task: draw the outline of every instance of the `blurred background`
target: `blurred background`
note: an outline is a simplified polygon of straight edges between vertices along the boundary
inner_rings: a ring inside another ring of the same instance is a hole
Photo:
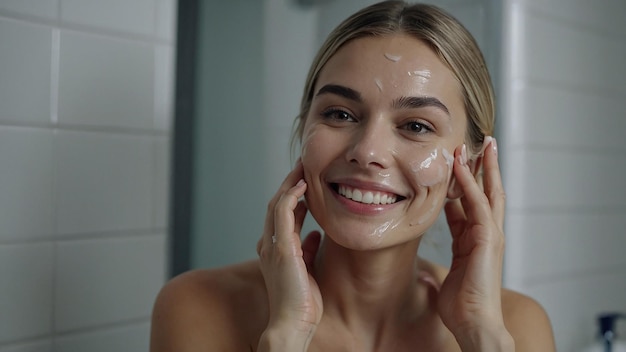
[[[225,265],[256,257],[255,244],[262,228],[266,205],[292,164],[288,143],[308,66],[323,39],[342,19],[372,0],[107,0],[0,0],[0,352],[147,351],[151,308],[159,288],[172,276],[190,269]],[[622,139],[626,129],[626,65],[626,3],[622,0],[432,0],[458,18],[474,34],[485,55],[496,86],[498,106],[497,137],[507,196],[505,286],[530,294],[546,308],[554,326],[559,351],[579,351],[596,337],[595,317],[599,312],[626,311],[626,186],[626,148]],[[446,266],[450,260],[449,242],[445,221],[439,219],[421,250],[423,255]],[[317,227],[308,218],[307,230]]]

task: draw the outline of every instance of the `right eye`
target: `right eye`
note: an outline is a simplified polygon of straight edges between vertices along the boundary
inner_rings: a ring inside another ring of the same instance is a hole
[[[338,122],[353,122],[357,120],[349,113],[344,110],[335,108],[331,108],[331,109],[324,110],[321,114],[325,119],[332,120]]]

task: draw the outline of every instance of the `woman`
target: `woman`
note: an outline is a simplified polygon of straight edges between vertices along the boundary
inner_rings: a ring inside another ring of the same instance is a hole
[[[391,1],[375,4],[351,16],[332,32],[316,57],[307,78],[296,132],[301,144],[301,157],[269,204],[264,231],[257,245],[260,260],[225,268],[189,272],[174,279],[163,288],[154,307],[151,351],[555,351],[550,324],[544,311],[535,301],[501,287],[504,200],[493,130],[494,108],[490,79],[481,54],[470,34],[456,21],[436,7]],[[453,236],[453,261],[449,270],[417,257],[420,239],[435,220],[443,207]],[[300,228],[308,209],[325,233],[313,232],[300,243]]]

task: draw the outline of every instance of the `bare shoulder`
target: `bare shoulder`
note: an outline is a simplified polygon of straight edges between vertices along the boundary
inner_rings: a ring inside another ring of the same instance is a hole
[[[516,351],[551,352],[555,351],[555,346],[552,328],[549,318],[543,307],[537,301],[523,294],[507,289],[503,289],[502,296],[502,305],[504,318],[507,329],[514,338],[516,346]]]
[[[267,301],[263,279],[256,261],[217,269],[192,271],[179,275],[168,282],[160,291],[153,308],[150,348],[150,352],[172,351],[189,352],[210,350],[249,351],[256,342],[266,323],[267,315]]]
[[[549,318],[542,306],[535,300],[523,294],[507,289],[502,289],[502,308],[505,324],[508,331],[514,338],[517,352],[531,351],[532,352],[551,352],[555,351],[555,346],[552,328]],[[439,265],[425,260],[420,260],[419,264],[421,268],[429,273],[435,280],[438,285],[442,284],[449,272],[448,268]]]

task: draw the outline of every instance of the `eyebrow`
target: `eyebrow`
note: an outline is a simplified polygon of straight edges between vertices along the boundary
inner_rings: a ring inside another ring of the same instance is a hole
[[[317,96],[324,94],[334,94],[360,103],[363,102],[361,95],[358,91],[352,89],[341,85],[328,84],[319,89],[316,95]]]
[[[392,106],[395,109],[414,109],[426,107],[435,107],[445,112],[449,117],[450,115],[449,109],[438,98],[427,96],[420,96],[418,97],[402,97],[393,101]],[[355,90],[344,86],[333,84],[327,84],[320,88],[316,95],[317,96],[325,94],[334,94],[359,103],[363,102],[361,94]]]
[[[410,108],[434,107],[439,109],[445,112],[449,117],[450,113],[447,107],[438,99],[434,97],[424,96],[419,97],[402,97],[393,101],[392,106],[397,109]]]

